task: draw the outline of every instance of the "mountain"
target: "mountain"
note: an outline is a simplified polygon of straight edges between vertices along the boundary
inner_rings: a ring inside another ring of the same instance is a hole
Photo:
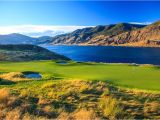
[[[30,37],[20,34],[15,34],[17,33],[6,35],[0,35],[0,44],[32,44],[36,45],[41,44],[54,44],[52,45],[58,44],[75,45],[73,44],[80,45],[112,45],[131,46],[160,46],[160,21],[158,21],[154,23],[146,26],[147,25],[141,25],[125,23],[116,24],[106,25],[105,26],[101,25],[95,27],[91,27],[80,29],[78,29],[70,33],[58,35],[54,37],[44,36],[38,38],[34,38]]]
[[[126,32],[134,30],[145,27],[145,25],[139,25],[124,23],[119,23],[121,24],[116,24],[103,26],[101,25],[94,27],[90,27],[76,30],[71,33],[67,34],[60,35],[53,37],[52,41],[50,41],[52,45],[53,44],[99,44],[99,40],[100,42],[102,38],[104,40],[109,38],[120,34]]]
[[[37,40],[37,44],[46,44],[52,40],[52,37],[48,36],[41,36],[43,37],[38,37]]]
[[[36,38],[29,37],[21,34],[15,33],[11,34],[5,35],[0,35],[0,44],[35,44],[37,40]]]
[[[141,29],[131,31],[120,34],[109,39],[106,40],[110,43],[108,44],[115,44],[113,45],[119,44],[123,44],[127,46],[159,46],[160,44],[160,21],[158,21]],[[105,45],[108,45],[107,41],[106,43],[105,41]]]
[[[44,36],[36,38],[31,37],[17,33],[11,33],[13,34],[4,35],[0,35],[0,44],[34,44],[34,45],[47,43],[48,42],[53,39],[51,38],[53,37],[48,36]]]
[[[70,59],[62,55],[57,54],[46,49],[38,46],[32,45],[28,45],[22,44],[24,45],[20,44],[22,45],[0,45],[0,61],[22,61],[39,60],[53,60],[51,59],[56,60],[70,60]]]

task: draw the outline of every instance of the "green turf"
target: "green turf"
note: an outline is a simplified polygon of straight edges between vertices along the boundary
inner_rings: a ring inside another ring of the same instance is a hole
[[[73,78],[91,80],[98,80],[109,81],[117,85],[125,87],[142,89],[151,90],[160,90],[160,84],[159,86],[160,80],[160,70],[158,67],[150,66],[137,66],[125,64],[113,64],[93,63],[78,63],[72,62],[68,64],[64,65],[61,65],[53,61],[35,61],[33,62],[1,62],[0,65],[0,72],[16,72],[21,71],[19,72],[30,71],[39,72],[43,74],[48,74],[46,75],[53,76],[63,78]]]

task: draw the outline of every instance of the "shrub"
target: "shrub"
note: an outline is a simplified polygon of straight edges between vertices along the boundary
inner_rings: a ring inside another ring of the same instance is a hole
[[[25,113],[23,116],[22,120],[32,120],[32,118],[30,114],[29,113]]]
[[[43,105],[50,104],[50,101],[46,99],[41,97],[40,99],[39,97],[38,105]]]
[[[19,109],[15,109],[11,111],[9,111],[6,115],[6,120],[19,120],[21,115],[21,113]]]
[[[55,76],[50,74],[42,74],[42,78],[46,80],[54,80],[55,78]]]
[[[82,110],[84,109],[80,110],[79,111],[74,113],[70,118],[72,118],[76,120],[98,120],[98,118],[94,112],[93,110]]]
[[[104,97],[110,95],[110,92],[108,88],[105,88],[104,93],[103,91],[102,97]]]
[[[22,90],[20,93],[21,98],[22,97],[26,97],[29,96],[29,91],[27,90]]]
[[[0,89],[0,103],[8,104],[7,103],[10,97],[10,91],[8,89],[4,88],[2,89]]]
[[[71,119],[69,115],[69,113],[65,112],[61,112],[60,115],[55,119],[60,120],[67,120]]]
[[[116,118],[121,114],[121,108],[119,106],[117,101],[115,101],[117,100],[111,97],[103,97],[105,98],[101,98],[99,105],[103,113],[104,117],[111,119]]]
[[[19,72],[11,72],[9,73],[5,73],[0,75],[0,78],[3,79],[13,81],[20,81],[27,80],[29,79],[25,78],[25,75],[23,73]]]
[[[43,84],[41,88],[43,89],[46,88],[51,88],[56,86],[56,84],[52,82],[48,82],[50,83],[45,83],[44,86]]]

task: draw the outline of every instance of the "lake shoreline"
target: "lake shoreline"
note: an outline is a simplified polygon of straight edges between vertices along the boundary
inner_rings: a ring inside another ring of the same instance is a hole
[[[139,64],[147,64],[156,65],[160,65],[160,48],[144,47],[137,47],[119,46],[88,46],[70,45],[42,45],[40,46],[44,47],[49,50],[65,56],[69,58],[74,61],[85,62],[95,62],[100,63],[98,62],[107,63],[120,63]]]
[[[38,46],[95,46],[95,47],[99,46],[104,47],[102,46],[107,47],[122,47],[135,48],[160,48],[160,46],[139,46],[125,45],[92,45],[94,44],[90,45],[86,45],[82,44],[83,45],[79,44],[42,44]]]

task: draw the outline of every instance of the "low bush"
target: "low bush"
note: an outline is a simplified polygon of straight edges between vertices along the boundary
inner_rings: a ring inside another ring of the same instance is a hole
[[[7,112],[6,118],[4,119],[9,120],[20,120],[21,114],[20,110],[18,109],[14,109],[14,110]]]
[[[101,109],[104,116],[105,117],[111,119],[119,118],[120,113],[121,115],[122,110],[118,104],[117,100],[115,98],[109,97],[105,97],[101,98],[101,99],[99,103],[100,109]]]
[[[5,88],[1,89],[0,90],[0,104],[7,104],[8,101],[10,97],[10,93],[9,89]]]
[[[8,73],[5,73],[0,75],[0,78],[3,79],[11,81],[16,81],[14,82],[18,81],[22,81],[27,80],[29,79],[25,78],[25,75],[23,73],[19,72],[12,72]]]

